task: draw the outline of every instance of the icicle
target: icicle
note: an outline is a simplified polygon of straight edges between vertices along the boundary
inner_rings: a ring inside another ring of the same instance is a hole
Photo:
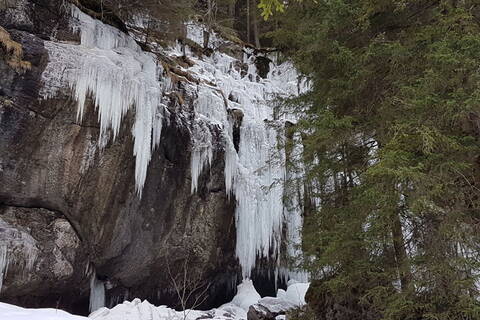
[[[8,249],[6,245],[0,245],[0,292],[1,294],[3,284],[8,268],[8,257],[7,253]]]
[[[133,39],[129,36],[112,27],[93,19],[72,5],[72,16],[77,20],[73,24],[73,29],[79,33],[81,38],[80,45],[50,42],[46,41],[45,46],[49,52],[50,60],[43,75],[45,86],[42,93],[45,98],[53,97],[59,89],[63,81],[67,81],[69,85],[74,91],[74,95],[77,102],[77,120],[82,122],[87,98],[91,93],[98,112],[100,127],[99,146],[103,147],[111,131],[113,141],[118,136],[123,118],[129,110],[134,109],[134,121],[132,132],[134,139],[133,153],[136,159],[135,176],[137,194],[141,196],[143,186],[146,180],[147,170],[153,152],[160,140],[163,118],[163,111],[165,107],[162,101],[164,92],[168,89],[170,82],[158,80],[163,71],[153,54],[143,52]]]
[[[197,191],[198,185],[198,179],[203,169],[207,164],[210,165],[212,164],[213,152],[213,145],[212,136],[208,127],[204,122],[200,121],[196,121],[193,127],[192,134],[192,144],[191,167],[191,173],[192,177],[191,186],[191,192],[193,193]]]
[[[90,296],[89,311],[92,312],[97,310],[103,307],[105,307],[105,286],[103,281],[97,279],[96,274],[94,271],[91,276],[90,287]]]

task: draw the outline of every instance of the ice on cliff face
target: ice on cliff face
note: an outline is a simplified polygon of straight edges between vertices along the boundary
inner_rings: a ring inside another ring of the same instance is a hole
[[[105,286],[103,281],[97,279],[96,274],[97,273],[93,272],[91,277],[90,284],[90,291],[89,308],[90,312],[96,311],[97,310],[105,306]]]
[[[27,232],[25,232],[16,228],[1,218],[0,219],[0,293],[2,289],[3,281],[8,271],[9,266],[16,266],[23,270],[23,274],[17,275],[25,280],[23,281],[28,281],[34,271],[34,265],[39,253],[36,240]]]
[[[77,101],[77,120],[82,121],[87,98],[91,95],[97,108],[100,127],[100,134],[99,141],[108,140],[110,133],[114,140],[119,132],[122,121],[128,111],[134,112],[134,123],[132,129],[132,134],[134,138],[134,148],[133,152],[136,159],[135,173],[136,191],[140,196],[147,176],[147,169],[153,151],[159,142],[162,128],[164,107],[163,94],[167,89],[169,82],[160,80],[163,70],[153,54],[144,52],[131,37],[112,27],[90,17],[82,12],[77,7],[72,7],[72,28],[80,34],[81,41],[79,45],[46,41],[45,46],[49,53],[49,62],[43,74],[44,87],[42,93],[44,98],[54,97],[66,82],[74,91],[74,95]]]
[[[279,144],[284,138],[284,119],[275,117],[272,102],[275,97],[299,94],[298,74],[289,62],[278,65],[270,62],[270,71],[265,79],[260,78],[256,70],[254,54],[246,49],[243,61],[239,61],[227,55],[217,51],[209,57],[188,57],[195,63],[192,67],[185,70],[204,80],[206,84],[200,84],[197,89],[197,98],[195,105],[196,121],[209,123],[211,127],[222,127],[225,155],[225,184],[228,195],[232,195],[236,202],[236,254],[242,267],[243,277],[249,278],[258,257],[279,258],[283,223],[288,222],[290,241],[299,244],[299,229],[303,223],[298,201],[287,209],[283,202],[286,175],[284,150],[279,148]],[[202,141],[211,141],[211,133],[205,128],[194,135],[194,152],[192,158],[192,191],[197,190],[198,176],[206,165],[211,162],[212,152]],[[234,148],[233,135],[233,120],[230,114],[234,110],[242,114],[238,151]],[[203,42],[203,33],[191,26],[187,35],[199,44]],[[182,55],[182,50],[178,47],[169,54],[178,56]],[[215,44],[219,42],[218,37],[212,37]],[[199,147],[203,151],[195,151]],[[241,69],[242,63],[246,70]]]
[[[279,143],[284,137],[284,119],[275,117],[271,100],[278,96],[296,95],[304,88],[304,83],[299,83],[297,72],[290,63],[270,63],[270,71],[265,79],[258,76],[255,64],[256,57],[250,49],[245,48],[242,62],[217,50],[209,57],[197,57],[186,48],[185,52],[195,65],[184,70],[200,80],[199,84],[191,83],[189,91],[196,97],[193,121],[189,124],[192,133],[191,172],[191,192],[197,192],[201,172],[211,165],[214,153],[218,147],[212,132],[219,129],[225,156],[225,184],[227,192],[236,202],[236,254],[239,260],[244,278],[249,278],[258,257],[279,259],[279,253],[283,226],[286,222],[292,242],[298,243],[298,233],[295,229],[302,224],[300,209],[294,207],[286,208],[283,202],[285,178],[288,174],[285,168],[285,152],[279,148]],[[72,44],[46,41],[45,46],[49,53],[49,62],[43,74],[44,89],[42,93],[45,98],[53,97],[65,87],[65,82],[73,90],[77,103],[77,118],[81,122],[85,111],[86,99],[91,96],[97,109],[100,126],[100,148],[110,139],[115,139],[127,112],[134,114],[134,123],[131,129],[134,140],[135,172],[136,190],[140,196],[146,179],[148,166],[154,150],[160,141],[165,107],[164,96],[171,88],[169,78],[163,76],[163,70],[153,54],[143,52],[132,37],[83,13],[77,7],[72,7],[72,27],[80,34],[81,44]],[[203,28],[194,22],[187,25],[187,37],[203,46]],[[233,120],[231,114],[233,110],[242,115],[238,152],[233,143]],[[185,51],[178,44],[177,47],[162,49],[164,55],[179,56]],[[210,37],[211,46],[215,47],[224,41],[213,33]]]

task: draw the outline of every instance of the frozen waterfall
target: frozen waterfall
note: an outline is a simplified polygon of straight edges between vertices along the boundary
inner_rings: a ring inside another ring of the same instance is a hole
[[[264,78],[259,76],[255,63],[256,56],[251,49],[245,48],[243,60],[238,60],[217,50],[209,57],[198,57],[179,46],[161,49],[163,54],[170,56],[181,56],[185,52],[194,65],[188,68],[178,67],[198,79],[200,83],[190,83],[189,91],[195,95],[194,116],[190,126],[192,140],[191,165],[191,192],[196,192],[199,187],[199,177],[204,169],[211,165],[216,141],[211,131],[219,129],[225,156],[225,184],[227,193],[236,203],[236,254],[241,265],[244,278],[249,278],[258,257],[278,259],[284,224],[291,229],[287,233],[297,244],[299,235],[297,228],[301,227],[302,215],[299,207],[286,209],[283,200],[285,190],[284,185],[287,174],[285,167],[285,151],[279,148],[279,141],[285,140],[285,119],[275,117],[271,101],[278,96],[296,95],[304,87],[291,63],[270,63],[268,75]],[[100,149],[110,138],[115,140],[127,112],[133,115],[134,123],[131,129],[134,141],[136,191],[141,196],[152,154],[160,142],[167,94],[171,82],[163,73],[163,69],[154,54],[143,52],[132,37],[83,13],[77,7],[72,7],[72,28],[79,33],[81,41],[77,44],[44,41],[49,54],[49,62],[43,74],[44,87],[42,93],[44,98],[53,97],[64,89],[64,83],[68,83],[77,101],[77,119],[82,122],[87,99],[91,96],[98,113],[98,120],[100,124]],[[203,46],[203,28],[195,23],[187,25],[187,37]],[[232,111],[241,114],[239,145],[234,146]],[[215,46],[225,41],[213,33],[210,38],[211,45]]]
[[[134,154],[136,158],[135,175],[137,193],[141,196],[142,189],[146,179],[148,165],[153,151],[160,141],[164,113],[163,94],[168,86],[169,82],[160,80],[163,71],[153,54],[143,52],[133,38],[112,27],[94,19],[72,6],[72,18],[73,29],[80,34],[81,41],[79,45],[54,42],[44,42],[46,47],[50,54],[50,60],[43,74],[43,81],[45,85],[42,93],[45,98],[53,97],[66,81],[73,90],[78,104],[77,109],[77,120],[82,121],[87,98],[92,95],[97,110],[100,126],[100,134],[99,141],[103,142],[108,140],[110,132],[115,140],[119,132],[122,121],[127,112],[133,110],[135,116],[132,131],[134,139]]]
[[[215,86],[200,84],[197,89],[197,99],[195,105],[196,118],[198,122],[207,122],[212,127],[221,127],[225,145],[225,182],[227,193],[233,195],[236,202],[236,254],[242,267],[243,278],[249,278],[258,257],[279,258],[283,223],[287,222],[292,242],[298,243],[299,231],[294,229],[301,227],[302,215],[298,206],[292,206],[287,210],[283,204],[284,184],[286,178],[285,161],[285,152],[279,148],[279,142],[284,139],[284,119],[275,118],[271,100],[278,96],[298,95],[299,89],[298,74],[290,63],[276,64],[270,63],[270,71],[265,80],[258,75],[255,63],[256,56],[246,48],[242,63],[248,72],[243,72],[239,66],[239,61],[223,53],[217,51],[210,57],[189,57],[195,64],[186,70]],[[207,142],[211,141],[211,134],[207,127],[194,131],[194,148],[191,165],[192,179],[192,193],[197,189],[198,177],[207,164],[211,162],[212,151]],[[230,114],[232,110],[240,111],[243,116],[240,128],[240,141],[237,153],[233,140],[233,120]],[[202,46],[204,33],[189,25],[188,37]],[[170,54],[179,56],[183,53],[178,47]],[[214,43],[219,41],[217,36],[212,36]]]

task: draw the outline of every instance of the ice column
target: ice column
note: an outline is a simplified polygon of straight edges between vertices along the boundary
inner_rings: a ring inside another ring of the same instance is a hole
[[[223,53],[215,52],[211,57],[191,58],[196,64],[188,70],[216,86],[199,84],[195,105],[196,121],[193,128],[200,127],[199,123],[206,122],[210,128],[219,128],[222,133],[225,155],[225,183],[227,194],[233,197],[236,203],[236,254],[242,267],[243,278],[248,278],[255,265],[257,257],[274,258],[279,254],[284,218],[284,207],[283,203],[285,172],[285,152],[279,148],[279,141],[284,129],[284,119],[275,119],[270,101],[277,95],[286,95],[297,92],[297,76],[290,64],[274,65],[267,79],[260,78],[257,73],[253,55],[245,54],[246,74],[239,67],[239,61]],[[202,130],[194,129],[193,148],[191,167],[192,175],[192,192],[196,191],[198,184],[198,176],[207,163],[211,162],[211,135],[205,126]],[[233,144],[233,114],[241,114],[238,153]],[[200,34],[190,31],[192,35]]]
[[[94,273],[93,271],[92,276],[90,283],[90,301],[89,306],[90,312],[96,311],[97,310],[103,307],[105,307],[105,286],[103,281],[97,279],[95,271]]]
[[[7,253],[7,249],[8,249],[6,245],[0,245],[0,291],[1,293],[4,278],[5,278],[7,272],[8,264]]]

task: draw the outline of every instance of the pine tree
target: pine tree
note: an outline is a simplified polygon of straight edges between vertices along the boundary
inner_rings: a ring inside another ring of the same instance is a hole
[[[262,0],[260,4],[266,18],[277,8],[285,12],[276,14],[281,27],[271,35],[280,49],[294,60],[296,67],[311,81],[311,91],[286,103],[298,112],[301,120],[289,130],[302,134],[304,152],[301,161],[306,171],[304,181],[310,201],[304,227],[303,250],[308,257],[306,267],[312,274],[313,279],[308,299],[319,319],[480,319],[478,283],[480,271],[480,202],[480,68],[480,2],[472,0],[396,0],[323,0],[291,2],[286,5],[275,0]]]

